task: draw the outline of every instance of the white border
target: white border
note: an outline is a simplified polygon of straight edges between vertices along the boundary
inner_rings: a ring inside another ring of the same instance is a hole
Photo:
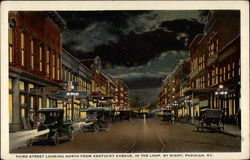
[[[241,10],[241,95],[242,121],[242,153],[236,153],[230,152],[222,153],[216,153],[210,152],[214,155],[213,159],[245,159],[249,158],[249,87],[249,5],[247,1],[34,1],[5,1],[1,3],[1,67],[1,113],[1,158],[6,159],[16,159],[15,154],[9,154],[9,131],[8,116],[8,95],[8,43],[7,39],[8,33],[7,31],[8,27],[8,11],[15,10],[15,11],[28,10],[65,10],[73,10],[77,11],[84,10],[192,10],[226,9],[234,9]],[[189,158],[185,157],[185,159],[195,159],[193,158]],[[137,157],[132,159],[138,159]],[[148,159],[154,159],[153,157]]]

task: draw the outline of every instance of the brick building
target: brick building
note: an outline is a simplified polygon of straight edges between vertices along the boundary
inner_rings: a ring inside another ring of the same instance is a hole
[[[128,94],[128,88],[126,84],[120,79],[115,79],[117,87],[116,98],[116,110],[125,110],[129,109]]]
[[[190,61],[191,65],[190,76],[190,89],[184,93],[188,96],[192,96],[192,109],[194,113],[190,116],[199,116],[200,109],[209,107],[210,108],[217,108],[225,110],[225,116],[227,121],[231,121],[240,107],[239,105],[240,93],[240,11],[210,11],[207,17],[207,23],[205,26],[205,33],[201,35],[197,35],[190,46]]]
[[[9,115],[10,131],[15,131],[25,129],[28,127],[26,124],[29,112],[32,111],[36,112],[39,108],[56,106],[60,97],[49,95],[46,89],[49,87],[60,88],[61,84],[59,83],[61,79],[61,32],[66,26],[66,24],[60,16],[55,12],[10,12],[9,15]]]

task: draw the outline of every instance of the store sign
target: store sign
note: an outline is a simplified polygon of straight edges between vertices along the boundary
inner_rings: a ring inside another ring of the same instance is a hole
[[[204,107],[208,106],[208,100],[202,100],[204,101],[200,101],[200,107]]]
[[[227,50],[219,57],[219,61],[223,61],[223,60],[231,55],[237,51],[237,47],[235,46],[230,47],[228,50]]]
[[[218,56],[217,54],[215,55],[209,59],[208,58],[207,65],[208,66],[212,64],[217,60]]]
[[[90,92],[82,91],[60,91],[59,94],[64,97],[66,98],[70,97],[81,98],[86,98],[90,96],[89,93]]]

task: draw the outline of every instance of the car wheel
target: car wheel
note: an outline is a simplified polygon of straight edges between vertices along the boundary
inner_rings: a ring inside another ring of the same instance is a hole
[[[58,132],[56,132],[53,137],[53,145],[58,145],[59,143],[59,136]]]
[[[99,132],[100,127],[99,126],[98,124],[95,124],[93,128],[94,132]]]
[[[33,139],[29,139],[27,142],[27,146],[32,146],[33,144]]]
[[[68,134],[68,139],[69,141],[73,140],[73,131],[71,129]]]

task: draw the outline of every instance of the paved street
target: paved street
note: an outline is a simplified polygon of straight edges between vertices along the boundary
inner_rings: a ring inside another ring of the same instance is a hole
[[[79,153],[88,152],[86,153],[101,152],[110,152],[108,153],[127,152],[129,153],[134,152],[186,152],[190,151],[195,152],[203,151],[204,152],[208,151],[215,152],[235,152],[240,151],[240,138],[230,136],[220,133],[216,133],[209,131],[205,133],[197,132],[195,126],[181,123],[177,123],[173,125],[167,122],[163,122],[157,119],[133,119],[135,120],[118,122],[113,124],[111,130],[107,131],[103,131],[95,133],[91,132],[74,132],[74,140],[70,142],[63,142],[56,146],[48,144],[35,144],[35,145],[14,150],[12,153]]]

